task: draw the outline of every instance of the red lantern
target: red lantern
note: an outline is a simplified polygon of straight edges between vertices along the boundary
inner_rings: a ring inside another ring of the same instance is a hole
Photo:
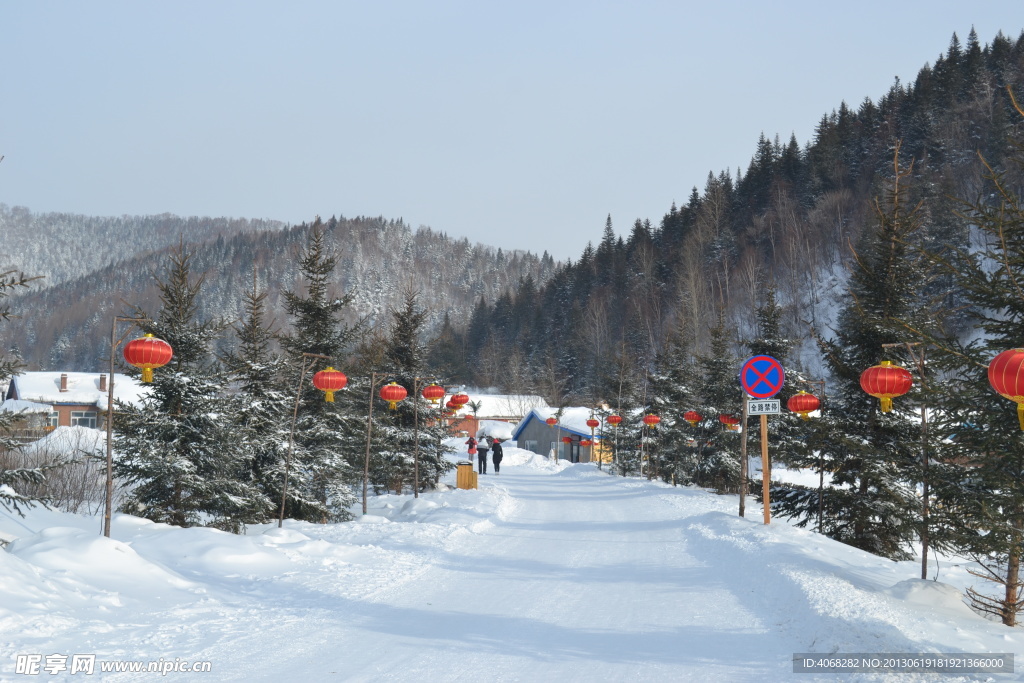
[[[1020,427],[1024,431],[1024,349],[1014,348],[1000,353],[991,361],[988,370],[988,378],[993,389],[1002,396],[1016,403]]]
[[[571,444],[573,440],[572,437],[567,436],[563,437],[562,436],[562,441],[567,444]]]
[[[737,431],[741,420],[733,415],[727,414],[720,414],[719,421],[726,426],[729,430],[733,431]]]
[[[457,412],[461,406],[455,404],[452,399],[448,400],[445,405],[449,412],[453,414]]]
[[[152,382],[153,376],[152,370],[166,365],[171,359],[173,355],[172,347],[165,341],[155,337],[150,333],[126,344],[123,350],[123,356],[129,364],[142,370],[142,382]]]
[[[597,428],[600,424],[599,420],[591,418],[586,421],[587,426],[593,430]]]
[[[593,445],[593,442],[589,439],[584,439],[580,441],[580,446],[585,448]]]
[[[661,422],[661,418],[656,415],[652,414],[646,414],[642,419],[643,423],[650,428],[654,428],[658,424]]]
[[[469,396],[464,393],[459,393],[454,395],[453,395],[451,400],[455,405],[459,409],[470,401]]]
[[[883,361],[878,365],[872,366],[863,372],[860,378],[860,383],[863,390],[870,395],[881,400],[881,412],[889,412],[892,407],[892,399],[906,394],[912,386],[912,378],[909,371],[888,361]]]
[[[407,395],[407,390],[403,387],[395,382],[391,382],[381,388],[380,397],[388,403],[390,410],[395,410],[398,402],[405,399]]]
[[[548,417],[545,421],[549,426],[554,427],[558,422],[557,418],[553,417]]]
[[[696,426],[696,424],[703,420],[703,416],[696,411],[690,410],[684,414],[684,419],[692,425],[690,426]]]
[[[809,420],[809,413],[820,409],[820,400],[814,395],[804,391],[802,391],[792,396],[787,402],[787,408],[792,412],[799,414],[803,420]]]
[[[347,377],[342,372],[335,370],[332,366],[326,369],[315,373],[312,379],[312,383],[317,389],[325,392],[325,402],[334,402],[334,392],[343,389],[347,384]]]
[[[424,399],[428,400],[435,405],[437,405],[440,399],[444,397],[447,391],[442,386],[435,384],[430,384],[422,390],[421,394]]]
[[[622,417],[618,415],[611,415],[606,418],[606,422],[616,428],[622,421]]]

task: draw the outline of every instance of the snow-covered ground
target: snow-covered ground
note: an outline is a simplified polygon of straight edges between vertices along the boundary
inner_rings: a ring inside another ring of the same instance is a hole
[[[763,526],[760,509],[748,499],[748,518],[736,517],[737,498],[608,475],[587,464],[566,465],[507,446],[500,475],[482,475],[479,491],[441,490],[416,499],[391,495],[372,499],[370,514],[351,524],[323,525],[296,522],[249,529],[244,537],[204,528],[179,529],[128,516],[115,517],[111,540],[99,535],[100,519],[34,509],[24,518],[0,513],[0,535],[15,539],[0,556],[0,680],[154,680],[155,673],[100,673],[103,663],[156,662],[170,680],[193,681],[450,681],[542,681],[1019,680],[1016,674],[941,676],[934,674],[793,674],[793,653],[1024,653],[1024,633],[980,618],[961,603],[960,591],[969,579],[964,568],[940,564],[940,582],[920,581],[918,564],[886,561],[778,521]],[[89,660],[75,655],[95,655],[94,675],[69,672]],[[183,668],[208,664],[209,672],[183,672]]]

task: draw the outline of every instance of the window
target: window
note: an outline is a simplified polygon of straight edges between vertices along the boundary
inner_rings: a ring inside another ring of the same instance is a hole
[[[45,426],[51,429],[57,427],[59,424],[59,413],[56,411],[52,411],[48,414]]]
[[[71,426],[78,426],[86,427],[94,429],[97,428],[97,413],[94,411],[71,411]]]
[[[525,449],[532,452],[538,453],[538,442],[535,440],[525,440]]]

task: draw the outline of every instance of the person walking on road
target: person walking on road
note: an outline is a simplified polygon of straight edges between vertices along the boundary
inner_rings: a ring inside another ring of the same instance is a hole
[[[492,455],[492,459],[495,474],[498,474],[500,470],[500,464],[503,457],[503,449],[500,440],[494,439],[491,445]]]
[[[477,449],[478,457],[478,470],[479,474],[487,474],[487,457],[489,448],[487,439],[484,438],[479,441]]]
[[[471,464],[473,459],[477,452],[477,441],[474,437],[470,436],[468,440],[465,442],[468,447],[468,453],[470,462]]]

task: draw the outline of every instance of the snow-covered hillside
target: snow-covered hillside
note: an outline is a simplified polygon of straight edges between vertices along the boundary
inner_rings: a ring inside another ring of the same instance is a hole
[[[966,570],[943,564],[939,582],[917,580],[918,564],[887,561],[777,521],[766,527],[757,508],[739,519],[735,497],[611,476],[590,465],[557,463],[508,447],[500,475],[485,475],[477,491],[443,490],[419,498],[384,496],[372,500],[370,513],[353,524],[327,525],[289,522],[283,527],[249,528],[245,537],[204,528],[180,529],[122,515],[114,519],[112,540],[99,536],[100,520],[34,508],[25,519],[0,513],[0,534],[12,541],[0,558],[0,680],[89,680],[87,673],[69,673],[76,655],[95,655],[95,676],[104,681],[152,680],[153,674],[99,672],[104,663],[156,662],[172,681],[406,680],[410,681],[719,680],[739,681],[836,680],[837,674],[793,674],[793,653],[1024,653],[1024,634],[975,616],[959,599]],[[935,680],[936,674],[860,673],[843,680]],[[208,663],[209,673],[183,672]],[[941,678],[974,681],[978,674]],[[1016,680],[1014,674],[992,674],[995,679]]]

